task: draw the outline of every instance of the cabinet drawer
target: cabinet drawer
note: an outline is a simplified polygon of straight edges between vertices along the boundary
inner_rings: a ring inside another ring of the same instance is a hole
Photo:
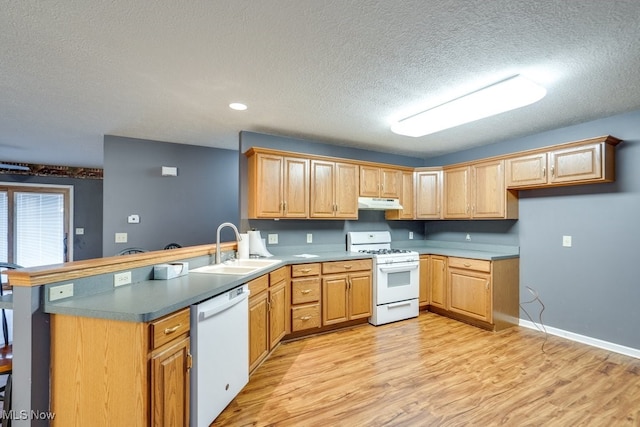
[[[300,278],[292,280],[292,304],[299,304],[319,301],[320,297],[320,277],[314,277],[312,278]]]
[[[253,280],[248,283],[249,290],[250,292],[250,296],[254,296],[267,289],[269,285],[269,275],[266,274]]]
[[[292,277],[301,277],[308,276],[319,275],[321,270],[321,265],[318,263],[312,263],[310,264],[303,264],[293,265],[291,268]]]
[[[312,328],[318,328],[321,326],[320,307],[320,303],[311,304],[302,306],[292,307],[291,311],[292,315],[292,332],[294,332]]]
[[[491,272],[491,261],[486,260],[482,260],[463,258],[449,257],[448,264],[450,268],[456,268],[487,272]]]
[[[341,261],[331,262],[327,262],[322,264],[322,270],[323,274],[342,273],[347,272],[367,270],[371,270],[372,266],[372,259],[362,259],[360,260]]]
[[[269,274],[270,285],[274,285],[286,279],[287,277],[287,267],[283,267],[274,271]]]
[[[150,323],[150,336],[151,340],[150,345],[150,349],[155,349],[184,334],[189,332],[190,328],[190,308],[185,308],[185,309],[156,320]]]

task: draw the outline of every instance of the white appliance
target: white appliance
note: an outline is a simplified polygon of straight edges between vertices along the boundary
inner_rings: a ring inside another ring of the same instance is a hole
[[[379,325],[419,316],[419,253],[412,251],[397,249],[391,249],[391,236],[389,232],[383,232],[348,232],[347,237],[347,250],[351,252],[361,252],[374,255],[373,260],[373,300],[372,315],[369,319],[370,324]]]
[[[248,340],[248,287],[246,284],[191,307],[191,348],[193,359],[191,374],[191,400],[190,425],[199,427],[210,425],[248,382],[249,375],[248,364],[249,355]]]
[[[396,210],[403,209],[398,199],[386,198],[358,197],[358,209],[363,210]]]

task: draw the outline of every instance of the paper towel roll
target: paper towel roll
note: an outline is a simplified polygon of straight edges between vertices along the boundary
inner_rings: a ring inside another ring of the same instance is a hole
[[[251,255],[256,255],[265,257],[269,257],[273,256],[267,249],[261,237],[260,231],[256,230],[248,231],[249,237],[249,250]]]
[[[240,233],[241,240],[237,241],[237,254],[238,252],[237,259],[248,259],[250,254],[250,246],[249,235],[246,233]]]

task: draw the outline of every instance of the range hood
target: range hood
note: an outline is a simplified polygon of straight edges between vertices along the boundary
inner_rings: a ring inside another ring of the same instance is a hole
[[[358,197],[358,210],[398,210],[403,208],[400,204],[399,199],[387,198]]]

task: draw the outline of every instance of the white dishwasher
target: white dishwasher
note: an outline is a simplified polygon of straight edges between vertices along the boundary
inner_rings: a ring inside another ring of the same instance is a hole
[[[249,291],[246,284],[218,296],[191,306],[191,348],[193,359],[191,374],[191,403],[190,422],[191,426],[209,426],[248,382],[248,299]]]

